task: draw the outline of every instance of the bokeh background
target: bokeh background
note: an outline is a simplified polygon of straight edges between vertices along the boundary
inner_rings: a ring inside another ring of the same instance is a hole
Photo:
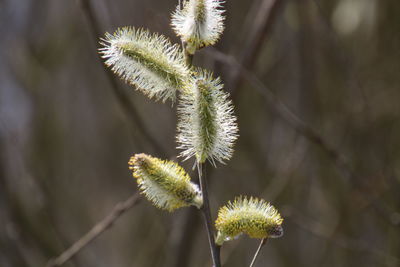
[[[256,266],[400,266],[400,18],[400,2],[396,0],[255,0],[251,1],[229,0],[225,3],[227,17],[225,34],[215,48],[207,48],[195,55],[194,63],[212,70],[224,80],[226,90],[231,92],[241,133],[232,160],[214,170],[208,169],[212,214],[215,219],[218,208],[238,195],[252,195],[271,201],[284,216],[285,237],[267,241]],[[169,25],[171,13],[178,3],[174,0],[81,0],[71,1],[33,0],[0,0],[0,266],[45,266],[47,261],[61,253],[112,211],[115,205],[135,194],[137,187],[126,164],[132,154],[144,152],[163,158],[176,159],[178,152],[175,147],[176,105],[155,103],[108,73],[97,56],[98,38],[120,26],[133,25],[164,34],[179,43]],[[197,211],[188,207],[171,214],[157,209],[143,199],[116,220],[113,225],[64,266],[84,266],[108,267],[141,266],[192,267],[211,266],[205,228]],[[221,248],[224,266],[248,266],[259,242],[243,236]],[[196,177],[192,170],[193,160],[181,164]]]

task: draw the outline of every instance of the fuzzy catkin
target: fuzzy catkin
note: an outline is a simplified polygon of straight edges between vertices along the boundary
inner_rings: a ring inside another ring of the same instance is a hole
[[[183,150],[179,155],[186,159],[195,156],[198,163],[203,163],[208,159],[214,166],[216,161],[223,163],[231,158],[234,144],[238,136],[238,129],[235,117],[233,113],[233,106],[228,97],[228,93],[223,91],[223,86],[219,78],[214,79],[211,73],[198,68],[194,73],[194,80],[188,88],[181,94],[178,106],[178,132],[177,136],[178,148]]]
[[[142,29],[136,29],[132,27],[125,27],[117,30],[114,34],[107,33],[101,43],[103,47],[98,50],[105,60],[105,64],[110,67],[118,75],[128,83],[132,85],[149,97],[164,101],[167,99],[175,100],[176,95],[176,91],[184,87],[190,75],[189,67],[187,66],[182,49],[177,44],[173,45],[166,37],[156,34],[151,34],[148,30]]]
[[[282,223],[283,219],[276,209],[269,203],[264,200],[251,197],[250,198],[244,197],[239,197],[221,208],[220,208],[216,222],[216,228],[218,232],[216,240],[217,244],[222,245],[223,242],[228,241],[242,234],[247,234],[249,237],[262,239],[267,238],[277,238],[283,235]]]
[[[176,33],[187,44],[186,49],[190,54],[194,54],[195,51],[203,47],[215,44],[219,39],[224,29],[224,19],[222,7],[222,1],[218,0],[188,0],[183,3],[183,7],[182,9],[178,6],[172,16],[172,20],[171,24]]]
[[[154,205],[161,209],[172,211],[179,208],[191,205],[201,208],[203,202],[201,193],[198,188],[198,186],[191,182],[189,176],[184,169],[174,162],[161,160],[145,154],[137,154],[130,158],[129,165],[131,170],[133,170],[133,175],[137,180],[141,193],[145,195]]]

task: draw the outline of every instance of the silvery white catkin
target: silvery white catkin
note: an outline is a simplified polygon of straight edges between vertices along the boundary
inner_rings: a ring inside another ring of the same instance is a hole
[[[198,163],[204,163],[207,158],[214,166],[216,161],[223,163],[225,160],[229,160],[233,153],[233,147],[238,135],[238,129],[236,119],[233,113],[233,107],[232,103],[228,98],[228,93],[223,91],[223,85],[219,78],[214,79],[211,73],[201,69],[194,70],[194,77],[190,87],[180,95],[180,100],[178,106],[178,132],[177,136],[178,148],[183,150],[180,155],[186,159],[195,156]]]
[[[184,85],[190,73],[182,50],[178,45],[174,45],[165,37],[161,35],[153,34],[146,30],[142,29],[136,29],[132,27],[125,27],[117,30],[114,34],[107,33],[101,43],[103,47],[99,49],[102,57],[106,59],[105,64],[113,69],[112,70],[127,82],[135,87],[151,98],[164,101],[167,99],[175,100],[176,95],[176,91],[181,89]]]
[[[224,21],[225,17],[223,16],[224,10],[221,9],[223,1],[217,0],[188,0],[183,3],[183,7],[182,9],[178,6],[172,16],[172,20],[171,24],[176,33],[186,44],[186,49],[190,54],[194,54],[195,51],[203,47],[215,44],[219,39],[224,29]]]

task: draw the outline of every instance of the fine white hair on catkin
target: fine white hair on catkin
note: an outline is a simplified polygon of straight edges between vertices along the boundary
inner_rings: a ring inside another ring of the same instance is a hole
[[[156,34],[152,34],[148,31],[143,29],[136,29],[132,27],[125,27],[117,30],[114,34],[107,33],[101,43],[103,47],[98,50],[105,60],[105,64],[110,67],[118,75],[128,83],[132,85],[149,97],[164,101],[167,99],[175,100],[176,95],[176,91],[182,88],[189,74],[189,68],[186,63],[184,55],[181,49],[178,45],[173,45],[166,37]]]
[[[203,163],[207,158],[214,166],[216,161],[222,163],[232,157],[234,144],[238,136],[238,127],[236,122],[236,118],[233,113],[233,107],[232,103],[229,99],[229,94],[223,91],[223,86],[219,78],[214,79],[211,73],[201,69],[196,69],[192,86],[181,94],[178,106],[178,132],[177,136],[178,148],[183,150],[180,154],[185,160],[195,156],[198,163]]]
[[[217,0],[188,0],[183,3],[183,7],[182,9],[178,6],[172,16],[171,24],[176,33],[187,45],[187,49],[190,54],[194,54],[194,52],[202,47],[215,44],[219,39],[224,29],[224,22],[225,18],[223,15],[224,11],[222,8],[223,1]]]

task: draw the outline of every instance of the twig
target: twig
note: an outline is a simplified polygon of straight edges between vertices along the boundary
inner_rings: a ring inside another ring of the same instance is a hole
[[[201,209],[205,223],[207,231],[210,248],[214,267],[221,267],[220,258],[219,247],[216,246],[214,236],[212,225],[212,220],[210,210],[207,185],[206,172],[205,164],[197,164],[198,173],[199,177],[200,185],[203,197],[203,205]]]
[[[71,246],[57,257],[49,260],[46,267],[50,267],[61,266],[69,260],[81,250],[94,240],[106,230],[111,227],[116,220],[123,214],[139,202],[139,194],[135,193],[124,201],[117,203],[111,212],[111,213],[92,227],[90,231],[83,236]]]
[[[153,148],[155,150],[165,156],[168,155],[166,151],[163,147],[150,133],[140,116],[134,105],[129,101],[129,97],[125,94],[123,89],[119,86],[114,74],[107,68],[103,68],[109,81],[111,85],[112,90],[115,96],[121,105],[124,111],[133,121],[134,125],[132,129],[140,131],[141,134]],[[91,34],[97,46],[98,38],[103,35],[100,30],[99,25],[92,7],[89,0],[77,0],[80,5],[83,12],[88,22]],[[99,62],[102,62],[99,53],[98,56]]]
[[[262,239],[254,256],[253,257],[252,261],[249,267],[253,267],[260,252],[262,248],[265,244],[267,242],[267,238],[263,239]]]

